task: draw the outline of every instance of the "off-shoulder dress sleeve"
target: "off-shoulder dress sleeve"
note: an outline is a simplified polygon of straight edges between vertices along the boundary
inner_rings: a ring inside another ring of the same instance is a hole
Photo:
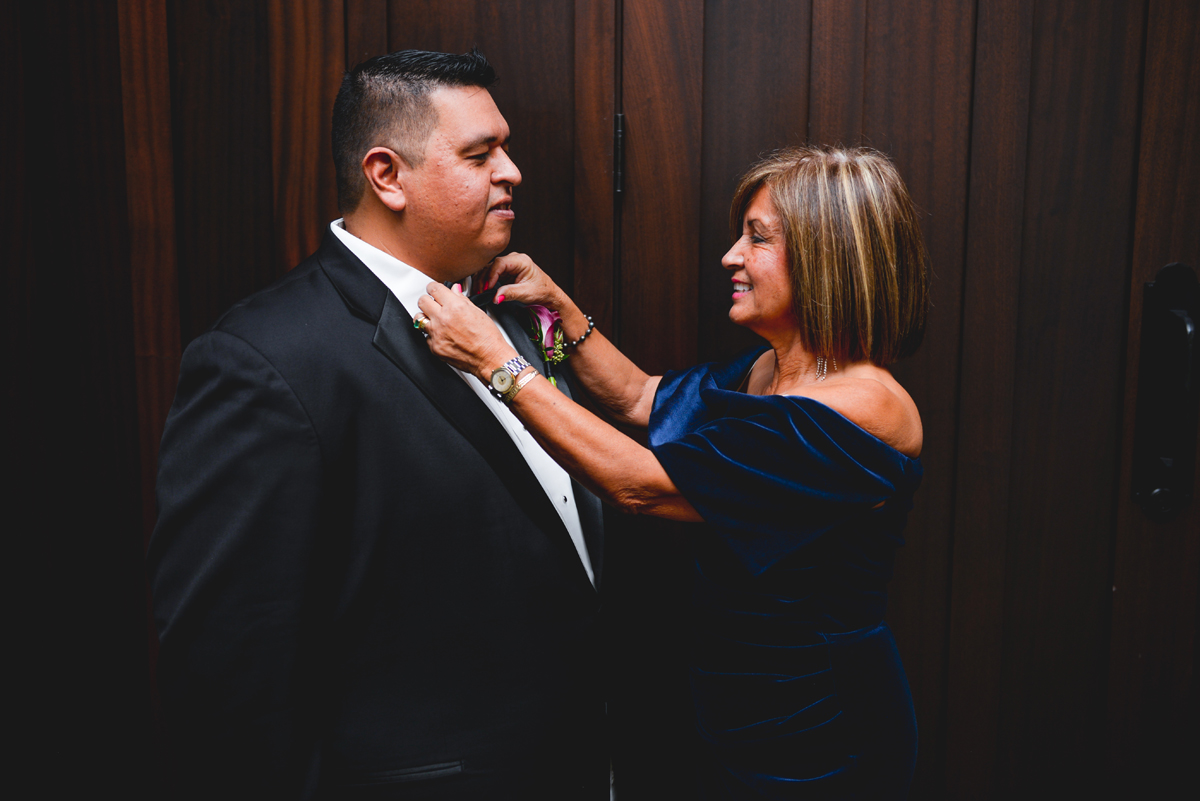
[[[897,496],[911,496],[921,478],[921,463],[900,453],[830,408],[810,398],[794,396],[758,396],[732,391],[762,350],[758,348],[722,366],[707,365],[664,375],[656,395],[649,428],[651,449],[682,493],[750,571],[757,574],[828,530]]]

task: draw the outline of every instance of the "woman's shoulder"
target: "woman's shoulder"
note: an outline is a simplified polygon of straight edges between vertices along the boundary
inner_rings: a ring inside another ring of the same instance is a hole
[[[917,406],[908,393],[885,369],[872,366],[870,370],[857,370],[815,385],[809,385],[801,396],[818,402],[828,407],[897,451],[911,458],[919,457],[923,443],[923,429]]]

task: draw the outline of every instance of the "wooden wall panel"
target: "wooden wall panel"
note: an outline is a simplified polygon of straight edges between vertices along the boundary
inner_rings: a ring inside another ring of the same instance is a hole
[[[861,143],[865,72],[865,54],[868,4],[867,0],[812,0],[811,79],[809,119],[809,141],[815,144],[856,145]]]
[[[700,0],[656,0],[627,4],[624,9],[622,101],[626,122],[626,192],[621,213],[620,345],[637,364],[653,375],[695,363],[698,292],[696,281],[699,260],[704,12]]]
[[[267,1],[215,0],[205,3],[168,0],[171,58],[172,128],[175,139],[175,171],[180,312],[182,340],[185,344],[211,325],[233,303],[263,287],[286,270],[274,252],[273,173]]]
[[[328,222],[341,216],[337,208],[335,171],[331,154],[331,112],[346,63],[343,3],[324,0],[269,0],[268,8],[274,255],[279,272],[286,272],[317,249],[327,230]]]
[[[1151,0],[1149,7],[1141,127],[1135,231],[1130,288],[1121,478],[1117,494],[1118,516],[1108,688],[1108,759],[1121,793],[1185,797],[1200,793],[1200,780],[1190,766],[1200,746],[1194,723],[1197,712],[1197,626],[1200,620],[1200,472],[1196,475],[1193,500],[1183,512],[1167,522],[1152,522],[1132,499],[1131,469],[1138,381],[1143,288],[1165,264],[1180,261],[1200,271],[1200,62],[1194,57],[1200,46],[1200,5],[1184,0]]]
[[[925,475],[906,534],[907,545],[897,556],[896,574],[889,593],[888,620],[894,629],[913,691],[920,728],[919,767],[913,795],[924,798],[943,775],[946,733],[944,728],[950,555],[953,530],[955,444],[959,378],[962,278],[964,259],[975,20],[972,4],[949,4],[931,0],[893,0],[869,4],[866,27],[862,141],[892,156],[921,214],[923,231],[932,267],[930,286],[931,304],[924,343],[915,355],[895,366],[894,373],[919,406],[924,429],[922,459]]]
[[[967,240],[963,293],[962,358],[955,480],[953,559],[947,663],[944,796],[955,799],[996,797],[995,762],[1001,700],[1000,670],[1003,638],[1003,598],[1010,509],[1010,474],[1014,468],[1011,453],[1018,311],[1029,112],[1030,57],[1033,31],[1032,0],[978,6]]]
[[[137,390],[137,415],[140,450],[142,541],[148,543],[156,520],[155,486],[159,443],[176,386],[181,353],[176,242],[167,15],[164,0],[126,0],[118,5],[129,239],[130,275]],[[166,742],[159,732],[157,696],[152,685],[158,652],[158,642],[149,605],[149,587],[145,586],[145,624],[154,722],[148,776],[155,777],[164,771]]]
[[[740,175],[765,152],[807,141],[809,94],[809,55],[810,4],[782,1],[750,4],[721,0],[711,0],[705,6],[700,254],[695,281],[699,285],[698,356],[701,361],[727,358],[761,341],[756,335],[728,321],[731,298],[730,274],[719,262],[732,244],[727,212]],[[763,31],[776,32],[787,44],[781,48],[760,47]]]
[[[175,192],[172,157],[171,112],[166,8],[164,0],[127,0],[119,5],[124,141],[130,239],[130,262],[135,334],[142,481],[144,538],[148,541],[156,518],[154,495],[158,447],[167,413],[174,395],[181,352],[175,242]]]
[[[614,133],[617,108],[617,0],[575,0],[574,70],[574,298],[602,331],[615,336],[616,238],[616,199],[614,195]]]
[[[619,236],[616,333],[619,344],[636,363],[653,374],[694,364],[696,351],[701,192],[704,7],[698,0],[654,0],[624,3],[621,40],[620,102],[625,116],[625,192],[618,209]],[[689,783],[696,772],[687,761],[694,729],[685,668],[690,567],[683,529],[660,520],[614,517],[608,521],[607,594],[614,621],[614,725],[619,738],[615,755],[618,795],[636,801],[696,795]]]
[[[343,0],[345,15],[344,29],[345,33],[345,52],[346,56],[345,69],[349,70],[366,59],[389,52],[388,43],[388,0]]]
[[[388,0],[388,50],[392,52],[407,49],[415,49],[446,52],[463,52],[478,44],[482,31],[479,26],[480,0]],[[494,57],[486,50],[482,50],[490,59]]]
[[[510,249],[529,253],[559,284],[572,287],[575,251],[573,239],[574,113],[573,55],[575,36],[573,3],[547,3],[528,0],[498,4],[476,0],[455,0],[451,2],[391,2],[388,13],[390,50],[411,48],[463,52],[476,45],[495,66],[499,79],[491,92],[512,130],[510,154],[522,173],[522,183],[514,193],[515,224]]]
[[[1015,793],[1037,780],[1049,792],[1084,793],[1103,776],[1105,676],[1111,591],[1111,556],[1116,508],[1112,492],[1117,481],[1128,260],[1131,244],[1138,99],[1145,7],[1143,2],[1099,4],[1066,0],[1035,7],[1031,74],[1032,86],[1017,337],[1013,452],[1005,598],[999,755],[1001,793]]]

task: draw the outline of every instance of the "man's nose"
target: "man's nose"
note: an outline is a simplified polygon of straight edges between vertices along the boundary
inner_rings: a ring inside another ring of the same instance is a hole
[[[521,173],[506,151],[501,150],[497,169],[493,175],[493,181],[498,183],[505,182],[515,186],[520,184],[522,179]]]

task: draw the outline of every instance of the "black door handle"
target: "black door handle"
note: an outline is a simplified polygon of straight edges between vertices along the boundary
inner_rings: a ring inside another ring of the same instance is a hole
[[[1193,489],[1198,412],[1200,408],[1200,344],[1196,325],[1200,319],[1200,286],[1192,267],[1174,262],[1161,269],[1153,282],[1145,284],[1143,305],[1132,485],[1134,496],[1150,516],[1156,519],[1167,519],[1188,505]]]

